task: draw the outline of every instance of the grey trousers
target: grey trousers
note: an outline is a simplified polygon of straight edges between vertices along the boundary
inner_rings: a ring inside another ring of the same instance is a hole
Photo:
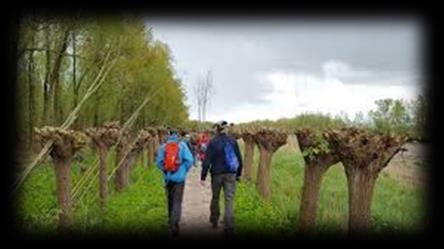
[[[167,198],[168,204],[168,216],[169,220],[168,220],[170,227],[171,231],[176,232],[178,232],[179,226],[179,222],[181,217],[182,203],[184,187],[184,183],[180,183],[168,182],[166,185]]]
[[[233,204],[236,186],[236,174],[228,173],[225,174],[220,174],[212,175],[211,183],[212,193],[212,198],[210,208],[211,215],[210,216],[210,222],[217,223],[219,219],[220,215],[219,199],[221,190],[223,187],[225,199],[225,207],[224,218],[225,230],[234,230],[234,223]]]

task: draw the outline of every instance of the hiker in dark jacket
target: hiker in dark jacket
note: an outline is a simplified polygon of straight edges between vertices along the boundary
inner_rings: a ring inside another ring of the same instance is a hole
[[[210,222],[215,229],[218,225],[219,217],[220,216],[219,199],[221,189],[223,188],[225,199],[224,230],[227,234],[231,234],[234,230],[233,202],[235,193],[236,183],[240,178],[242,170],[242,159],[237,141],[227,134],[228,130],[228,123],[225,121],[220,121],[214,125],[217,134],[210,142],[205,154],[205,158],[202,165],[201,180],[203,187],[209,170],[211,174],[211,180],[212,198],[210,206]],[[234,159],[237,163],[237,167],[230,167],[227,161],[226,147],[227,145],[231,146],[235,158]]]
[[[196,166],[196,156],[195,147],[192,143],[190,134],[185,131],[182,131],[181,134],[181,141],[185,142],[185,143],[188,147],[193,157],[193,166]]]

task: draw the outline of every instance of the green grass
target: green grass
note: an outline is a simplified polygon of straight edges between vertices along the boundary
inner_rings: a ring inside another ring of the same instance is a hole
[[[145,169],[138,161],[131,175],[131,183],[121,194],[114,191],[114,180],[110,181],[109,186],[110,191],[107,208],[103,213],[100,209],[97,199],[98,193],[98,185],[96,177],[92,182],[85,196],[78,201],[73,211],[74,228],[81,233],[88,234],[93,231],[120,232],[148,235],[167,234],[167,210],[162,175],[156,168]],[[301,155],[285,145],[275,153],[271,167],[272,187],[272,200],[266,203],[260,198],[254,182],[242,182],[238,184],[235,199],[235,221],[237,233],[241,234],[286,235],[291,236],[297,228],[304,171],[304,163]],[[377,231],[413,231],[420,228],[424,212],[423,202],[424,191],[417,187],[407,185],[382,172],[376,184],[372,206],[373,229]],[[57,208],[54,173],[51,161],[37,167],[25,182],[17,203],[18,222],[28,231],[50,234],[56,231],[57,217],[53,212]],[[348,196],[344,171],[341,164],[337,164],[328,170],[323,180],[316,223],[316,231],[321,233],[339,229],[342,232],[346,232],[348,212]],[[87,149],[83,154],[83,162],[75,161],[72,168],[73,186],[82,175],[81,167],[91,167],[96,156],[94,151]],[[109,154],[110,172],[114,164],[114,154]],[[256,171],[258,161],[258,151],[256,150],[254,166]],[[223,195],[220,202],[223,207]]]
[[[297,228],[304,171],[304,164],[302,156],[285,145],[275,153],[271,167],[272,185],[272,197],[270,202],[262,201],[256,190],[255,182],[244,182],[238,185],[238,191],[235,203],[236,224],[240,233],[256,232],[267,234],[291,235]],[[377,180],[371,209],[373,222],[373,229],[378,232],[397,231],[410,232],[420,228],[424,213],[424,190],[417,187],[410,186],[393,178],[383,171]],[[324,176],[321,188],[316,223],[316,232],[320,233],[338,231],[343,233],[347,232],[348,212],[348,194],[346,178],[342,165],[338,164],[331,167]],[[256,150],[254,166],[257,168],[258,152]]]
[[[73,210],[73,226],[76,231],[86,235],[92,232],[108,232],[150,235],[167,234],[167,228],[166,224],[167,216],[166,200],[161,172],[153,167],[146,169],[138,161],[132,172],[129,186],[120,193],[115,191],[113,178],[109,183],[109,196],[106,209],[101,211],[98,201],[98,184],[97,177],[93,178],[86,193],[76,204]],[[57,207],[54,170],[51,162],[37,166],[23,186],[17,203],[18,221],[25,231],[44,234],[51,234],[55,232],[57,227],[57,215],[54,215]],[[82,175],[80,163],[91,167],[95,158],[94,151],[87,150],[84,157],[86,160],[82,162],[74,162],[72,168],[72,187],[76,184]],[[110,154],[108,158],[109,174],[114,167],[114,155]]]

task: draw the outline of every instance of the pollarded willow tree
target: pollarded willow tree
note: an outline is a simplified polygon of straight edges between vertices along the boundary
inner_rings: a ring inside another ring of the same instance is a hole
[[[117,143],[120,136],[120,131],[121,127],[118,121],[112,122],[106,122],[102,127],[92,128],[88,128],[85,133],[90,137],[93,142],[96,149],[99,155],[99,159],[100,163],[99,168],[99,194],[101,207],[104,208],[106,204],[108,191],[108,179],[107,166],[106,164],[108,152],[110,148]]]
[[[244,162],[243,169],[244,171],[242,175],[244,179],[248,180],[252,180],[253,178],[253,164],[254,152],[255,144],[254,135],[254,131],[245,129],[241,134],[241,136],[244,142],[244,159],[243,164]]]
[[[271,197],[271,189],[270,172],[273,154],[283,145],[287,143],[287,134],[283,132],[274,129],[262,128],[257,131],[254,135],[254,139],[259,148],[260,156],[260,160],[258,169],[257,180],[256,185],[259,192],[262,197],[268,201]]]
[[[371,205],[374,187],[378,176],[382,169],[387,166],[392,157],[401,149],[403,144],[407,141],[407,137],[397,136],[386,134],[374,134],[367,130],[354,128],[344,128],[340,129],[331,129],[325,133],[327,139],[331,144],[335,154],[339,156],[345,168],[349,191],[349,232],[354,233],[367,232],[371,225]]]
[[[324,138],[321,131],[315,131],[311,129],[298,129],[295,133],[305,162],[304,175],[304,182],[302,192],[300,211],[299,225],[302,231],[309,231],[313,229],[315,224],[317,208],[318,206],[319,194],[323,176],[330,167],[340,161],[338,156],[331,151],[329,143]]]
[[[233,122],[232,124],[231,122],[230,127],[228,131],[228,134],[237,140],[241,138],[242,132],[239,127],[234,126]]]
[[[147,146],[147,168],[149,168],[154,162],[155,164],[156,149],[156,145],[158,140],[159,141],[157,133],[157,130],[151,127],[149,127],[145,129],[150,135],[149,140],[147,143],[146,148]]]
[[[70,228],[72,222],[71,211],[72,204],[71,195],[71,173],[72,159],[75,153],[79,151],[85,144],[87,140],[85,134],[75,131],[62,129],[54,127],[44,126],[45,127],[35,129],[36,140],[43,144],[50,142],[52,143],[49,153],[53,160],[56,178],[57,199],[60,211],[59,214],[59,222],[58,226],[61,231],[65,231]]]
[[[151,135],[147,130],[141,129],[136,138],[131,139],[129,134],[127,132],[123,132],[120,141],[117,145],[116,164],[117,166],[115,182],[116,184],[116,189],[119,191],[123,190],[129,183],[129,176],[133,167],[134,162],[137,157],[143,150],[146,145],[150,139]]]

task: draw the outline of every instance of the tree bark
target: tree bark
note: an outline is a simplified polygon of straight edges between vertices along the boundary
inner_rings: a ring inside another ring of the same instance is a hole
[[[154,139],[151,139],[148,144],[147,147],[147,168],[150,168],[151,164],[152,165],[154,161]]]
[[[129,183],[129,177],[136,158],[138,153],[128,152],[123,161],[117,169],[116,172],[116,188],[119,192],[123,190]],[[116,163],[119,163],[123,156],[124,156],[125,152],[124,150],[117,152],[117,157],[118,159]]]
[[[43,97],[44,101],[43,106],[43,123],[46,124],[50,124],[50,120],[49,120],[51,108],[50,108],[52,96],[51,98],[52,89],[50,80],[51,63],[50,42],[50,27],[48,24],[45,28],[45,37],[46,57],[45,78],[43,86]]]
[[[142,149],[142,151],[139,156],[141,165],[143,166],[141,167],[147,167],[145,163],[145,154],[147,145],[143,145],[145,146]]]
[[[365,167],[361,168],[352,166],[346,166],[345,169],[348,183],[349,193],[349,233],[364,233],[369,231],[371,224],[371,205],[373,194],[374,186],[377,178],[378,172],[372,172],[369,168]]]
[[[136,156],[132,155],[128,155],[123,162],[116,172],[116,183],[117,189],[120,193],[123,189],[128,186],[131,170],[133,167]]]
[[[58,204],[60,209],[59,218],[59,226],[58,224],[59,231],[63,232],[67,231],[70,227],[72,222],[71,215],[71,205],[72,207],[71,198],[71,174],[70,176],[71,170],[71,158],[67,158],[63,159],[54,158],[56,179],[56,185],[58,197]]]
[[[127,162],[126,160],[122,162],[121,166],[117,169],[116,174],[116,187],[117,191],[121,192],[127,185],[128,180],[127,179],[127,175],[128,175],[126,170],[127,168]]]
[[[125,151],[125,149],[124,149],[119,146],[118,145],[116,152],[116,166],[117,168],[115,178],[115,184],[116,190],[120,192],[123,188],[124,182],[124,175],[125,161],[126,160],[122,161]]]
[[[253,162],[255,145],[254,140],[251,139],[251,140],[243,138],[245,146],[244,160],[243,164],[244,162],[243,168],[244,166],[244,173],[243,175],[244,179],[248,180],[252,180],[253,178]]]
[[[260,160],[258,169],[257,180],[257,188],[261,196],[266,200],[270,200],[271,198],[271,190],[270,171],[270,167],[272,160],[272,155],[273,153],[268,151],[263,148],[260,147]]]
[[[321,184],[323,176],[327,170],[329,166],[322,166],[314,164],[307,164],[304,169],[304,183],[302,191],[301,203],[300,208],[300,218],[299,223],[301,231],[307,232],[311,231],[315,226],[318,203]]]

